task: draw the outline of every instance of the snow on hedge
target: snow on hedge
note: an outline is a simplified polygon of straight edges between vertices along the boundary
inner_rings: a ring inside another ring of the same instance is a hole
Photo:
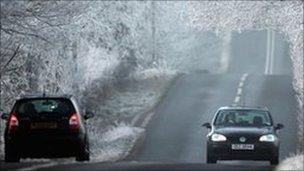
[[[161,71],[156,69],[150,69],[145,71],[141,70],[134,73],[131,78],[122,83],[121,81],[122,87],[117,87],[109,98],[105,99],[101,97],[93,100],[97,102],[94,108],[96,115],[88,124],[88,131],[90,135],[91,149],[93,161],[115,161],[123,158],[129,154],[132,149],[144,134],[145,133],[143,128],[139,128],[134,126],[137,120],[135,119],[154,109],[156,105],[160,102],[168,87],[177,75],[177,73],[175,72],[165,70]],[[96,89],[94,94],[100,90]]]
[[[103,78],[102,83],[106,85],[109,80],[119,79],[128,75],[139,65],[144,65],[148,61],[150,35],[145,33],[150,31],[149,20],[149,2],[101,1],[62,1],[55,3],[48,1],[38,1],[24,0],[22,1],[1,1],[1,38],[0,36],[1,46],[0,70],[1,78],[1,90],[6,90],[1,92],[1,106],[6,112],[10,109],[15,97],[24,92],[36,92],[45,90],[50,93],[56,93],[60,92],[77,94],[78,97],[86,87],[94,80]]]
[[[135,127],[132,127],[124,125],[121,125],[117,127],[114,127],[106,132],[102,134],[100,130],[92,131],[94,132],[90,131],[90,137],[91,153],[92,161],[98,161],[96,162],[105,161],[115,161],[120,160],[127,156],[131,151],[136,142],[144,133],[144,129]]]
[[[303,77],[303,1],[294,1],[211,1],[192,1],[187,3],[187,10],[184,14],[185,19],[188,20],[188,25],[202,31],[215,31],[220,34],[228,30],[242,31],[251,30],[263,30],[267,29],[274,30],[283,34],[288,42],[290,43],[290,56],[292,61],[294,78],[293,83],[294,88],[297,93],[297,96],[299,112],[298,118],[299,122],[299,142],[304,143],[303,130],[304,115],[303,106],[303,96],[304,90],[303,86],[304,82]],[[303,150],[303,144],[300,144],[299,149]]]

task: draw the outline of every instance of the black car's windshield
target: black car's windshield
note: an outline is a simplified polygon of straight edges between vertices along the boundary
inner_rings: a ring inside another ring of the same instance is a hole
[[[215,125],[226,126],[236,126],[255,127],[268,126],[272,125],[271,119],[269,115],[266,111],[258,110],[220,110],[218,114],[215,121]]]
[[[16,111],[19,115],[23,116],[30,115],[37,115],[48,113],[61,114],[65,115],[70,113],[73,112],[73,108],[71,105],[70,101],[69,101],[65,99],[29,99],[27,100],[23,100],[18,103],[16,107]]]

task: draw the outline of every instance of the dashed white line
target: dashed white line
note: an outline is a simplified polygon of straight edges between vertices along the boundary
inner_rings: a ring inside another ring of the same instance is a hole
[[[244,82],[242,80],[239,84],[239,88],[242,88],[244,84]]]
[[[248,76],[248,74],[246,73],[244,74],[243,74],[240,80],[237,90],[237,94],[234,100],[234,103],[231,105],[236,106],[237,106],[240,101],[243,91],[243,87],[246,80]]]
[[[237,93],[237,95],[241,95],[242,93],[242,88],[238,88]]]
[[[266,54],[265,69],[264,73],[266,76],[269,72],[269,56],[270,42],[270,30],[267,30],[267,42],[266,47],[267,45],[266,50]]]
[[[234,102],[237,106],[237,102],[238,104],[240,100],[240,96],[236,96]]]
[[[243,73],[243,76],[241,78],[241,82],[244,82],[246,79],[248,75],[246,72],[244,75]]]

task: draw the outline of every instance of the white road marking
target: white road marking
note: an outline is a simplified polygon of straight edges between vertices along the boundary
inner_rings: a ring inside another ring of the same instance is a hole
[[[241,99],[241,97],[243,93],[243,87],[246,80],[248,76],[248,74],[246,73],[244,74],[243,74],[239,82],[237,90],[237,94],[232,105],[235,106],[237,106],[239,103]]]
[[[132,119],[131,124],[133,126],[137,126],[135,124],[137,123],[141,115],[137,115]]]
[[[240,96],[236,96],[234,102],[235,104],[239,103],[240,99]]]
[[[71,159],[66,159],[68,160],[60,161],[52,161],[48,163],[33,165],[28,167],[17,169],[15,170],[18,171],[32,171],[41,169],[46,168],[47,168],[59,165],[64,165],[69,164],[76,163],[75,161]]]
[[[242,88],[238,88],[237,95],[241,95],[242,93]]]
[[[241,78],[241,82],[244,82],[248,75],[246,72],[244,75],[243,73],[243,76]]]
[[[275,32],[272,30],[267,30],[267,43],[266,54],[265,69],[264,74],[266,75],[273,74],[274,59],[275,43]]]
[[[44,164],[35,165],[28,167],[15,170],[17,171],[31,171],[40,169],[54,166],[57,164],[55,163],[48,163]]]
[[[266,56],[265,69],[264,74],[267,75],[269,70],[268,68],[269,66],[269,56],[270,42],[270,33],[269,32],[271,31],[267,30],[267,42],[266,47],[267,45],[266,50]]]
[[[220,73],[223,73],[227,71],[229,65],[231,44],[232,35],[231,31],[227,31],[227,33],[226,31],[223,37],[222,44],[222,50],[220,62]]]
[[[270,61],[269,74],[273,74],[274,57],[275,45],[275,32],[273,31],[271,31],[271,38],[272,36],[271,42]]]
[[[244,84],[245,83],[241,81],[239,84],[239,88],[242,88]]]
[[[142,128],[146,127],[149,122],[154,114],[156,113],[154,112],[150,112],[146,117],[143,122],[142,121],[141,127],[144,127]]]

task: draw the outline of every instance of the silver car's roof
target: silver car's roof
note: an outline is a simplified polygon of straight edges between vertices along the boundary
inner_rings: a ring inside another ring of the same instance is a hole
[[[225,107],[220,107],[219,110],[259,110],[268,111],[268,108],[266,107],[260,107],[244,106],[223,106]]]

